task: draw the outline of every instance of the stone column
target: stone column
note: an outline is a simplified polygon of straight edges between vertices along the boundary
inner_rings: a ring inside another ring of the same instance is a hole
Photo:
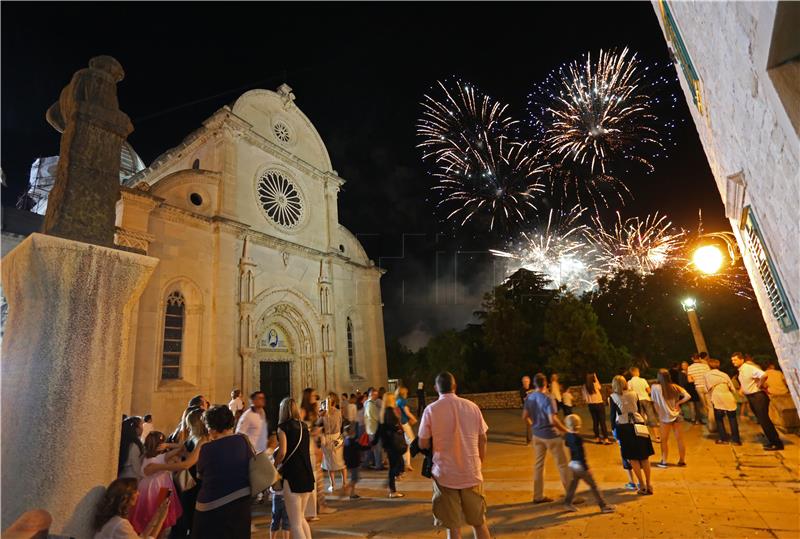
[[[9,308],[2,347],[2,528],[6,527],[27,510],[42,508],[53,516],[52,532],[81,538],[93,536],[89,530],[93,509],[105,486],[116,477],[122,407],[123,385],[132,383],[125,378],[131,314],[158,261],[150,257],[46,235],[33,234],[2,259],[2,286]]]

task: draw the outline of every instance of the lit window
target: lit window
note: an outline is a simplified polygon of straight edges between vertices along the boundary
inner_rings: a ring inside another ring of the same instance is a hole
[[[163,345],[161,371],[161,379],[180,379],[180,374],[182,347],[182,341],[185,318],[185,301],[183,295],[176,291],[169,294],[166,300]]]
[[[665,33],[675,60],[680,66],[685,80],[691,91],[694,104],[695,104],[701,114],[705,113],[702,99],[701,82],[700,78],[694,66],[677,25],[666,0],[660,0],[659,5],[662,17]]]
[[[799,328],[773,262],[763,238],[761,231],[751,207],[747,207],[747,216],[745,220],[743,229],[745,242],[758,272],[763,282],[772,311],[774,317],[785,333]]]
[[[353,325],[351,320],[348,316],[347,321],[347,347],[348,357],[349,371],[350,375],[355,375],[357,371],[356,370],[355,351],[354,336]]]

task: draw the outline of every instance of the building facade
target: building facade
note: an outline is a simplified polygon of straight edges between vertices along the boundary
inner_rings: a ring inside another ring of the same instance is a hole
[[[310,120],[296,107],[291,89],[284,84],[278,91],[254,90],[243,94],[232,107],[222,108],[182,142],[126,181],[117,209],[117,244],[159,259],[158,266],[140,300],[129,341],[131,390],[127,398],[129,414],[152,413],[158,429],[173,425],[192,396],[203,393],[211,402],[227,403],[232,388],[242,389],[245,394],[260,388],[268,394],[268,410],[274,422],[280,398],[289,395],[299,397],[304,387],[348,392],[387,380],[379,270],[368,257],[357,239],[338,222],[337,195],[344,181],[332,168],[326,148]]]
[[[672,53],[680,81],[751,281],[796,406],[800,410],[800,332],[797,325],[800,312],[800,128],[800,2],[686,2],[655,0],[653,4],[664,35]]]

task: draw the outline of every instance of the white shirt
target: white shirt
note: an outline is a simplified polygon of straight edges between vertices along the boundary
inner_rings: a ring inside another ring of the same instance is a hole
[[[236,397],[229,402],[228,407],[234,415],[238,412],[244,409],[244,403],[241,397]]]
[[[94,539],[138,539],[141,537],[135,531],[130,522],[126,519],[119,516],[114,516],[94,535]]]
[[[650,387],[648,382],[644,379],[638,376],[633,376],[628,382],[628,388],[636,393],[640,401],[647,401],[651,400],[648,390]]]
[[[350,422],[355,422],[357,418],[357,413],[358,413],[356,404],[348,402],[343,405],[343,414],[346,420]]]
[[[376,433],[380,422],[380,400],[376,399],[377,400],[367,400],[364,406],[364,415],[365,429],[368,435],[372,436]]]
[[[706,363],[700,362],[695,362],[688,366],[687,375],[691,377],[696,389],[699,391],[706,391],[705,380],[704,376],[710,369]]]
[[[717,369],[711,369],[705,376],[705,385],[711,395],[711,399],[714,409],[729,411],[736,411],[736,401],[733,393],[734,389],[730,377],[725,373]]]
[[[739,380],[743,391],[745,395],[753,394],[760,391],[759,381],[765,376],[765,372],[755,366],[748,363],[744,363],[738,368],[739,374]]]
[[[555,381],[551,383],[551,393],[553,397],[557,402],[561,402],[562,400],[562,395],[560,385],[558,381]]]
[[[683,399],[690,396],[687,391],[677,384],[672,384],[678,393],[678,398],[674,400],[667,400],[662,393],[662,388],[660,384],[655,384],[651,389],[651,395],[654,406],[658,414],[661,423],[671,423],[677,420],[681,413],[677,404],[678,400]]]
[[[265,451],[267,447],[268,428],[265,413],[263,409],[256,411],[251,406],[242,414],[235,432],[247,435],[257,453]]]

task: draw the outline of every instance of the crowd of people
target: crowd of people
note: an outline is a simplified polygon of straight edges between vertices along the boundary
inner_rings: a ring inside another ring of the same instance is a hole
[[[686,420],[695,424],[705,424],[710,434],[717,434],[716,444],[742,445],[738,421],[751,410],[765,437],[764,449],[768,451],[782,450],[784,446],[769,415],[770,395],[784,395],[789,392],[783,374],[771,364],[764,371],[748,355],[737,352],[731,356],[731,368],[737,371],[733,377],[720,370],[721,362],[703,352],[669,369],[659,369],[655,383],[651,384],[641,376],[638,367],[632,367],[614,377],[608,389],[603,388],[595,373],[588,373],[579,391],[590,413],[595,444],[613,445],[606,422],[606,405],[610,413],[610,431],[621,451],[621,465],[629,477],[625,487],[642,495],[653,495],[650,458],[655,454],[654,444],[660,446],[660,458],[654,465],[659,468],[670,467],[670,439],[674,438],[678,452],[677,467],[687,466],[682,424]],[[565,492],[567,510],[574,510],[574,487],[581,478],[588,483],[603,511],[614,510],[604,503],[588,470],[581,439],[574,435],[580,427],[580,417],[571,414],[573,402],[571,392],[561,387],[556,373],[548,379],[541,373],[532,378],[524,375],[520,392],[527,443],[534,447],[534,504],[554,501],[544,494],[544,462],[548,453],[554,458]],[[570,450],[571,460],[566,459],[565,447]]]
[[[95,539],[146,537],[245,538],[252,534],[252,503],[271,503],[270,539],[310,539],[309,523],[337,510],[326,504],[326,493],[341,492],[341,499],[358,499],[357,486],[363,468],[386,472],[387,498],[403,498],[397,484],[418,453],[425,455],[421,474],[432,479],[434,523],[448,529],[448,537],[460,537],[460,526],[469,524],[478,538],[489,537],[481,467],[486,453],[488,428],[477,405],[456,395],[456,382],[451,373],[439,373],[434,384],[440,398],[426,405],[422,383],[417,389],[418,407],[412,411],[406,386],[389,393],[382,387],[352,394],[331,392],[321,398],[313,388],[305,388],[299,403],[289,396],[280,402],[277,424],[269,428],[264,392],[252,392],[247,406],[239,390],[233,390],[229,404],[212,406],[202,394],[190,399],[175,429],[167,434],[154,430],[151,416],[123,418],[117,478],[107,489],[94,518]],[[621,466],[627,474],[626,488],[643,496],[654,495],[650,459],[660,445],[659,467],[687,465],[682,422],[705,423],[718,444],[742,444],[739,422],[750,410],[764,431],[766,450],[783,450],[783,444],[769,416],[769,393],[788,390],[780,372],[770,366],[763,371],[749,356],[735,352],[730,361],[737,374],[731,377],[720,369],[720,361],[697,353],[690,362],[659,370],[652,386],[634,366],[617,376],[604,388],[595,373],[587,373],[579,392],[592,420],[591,437],[598,444],[619,446]],[[534,448],[533,504],[553,502],[544,492],[544,466],[548,453],[555,461],[564,490],[564,510],[574,511],[584,500],[574,494],[580,481],[587,483],[602,513],[615,511],[598,489],[584,451],[581,418],[573,413],[575,394],[560,384],[558,374],[546,375],[524,376],[520,392],[527,443]],[[265,491],[251,492],[250,468],[255,455],[267,452],[282,478]],[[677,446],[678,461],[669,461],[671,437]],[[610,430],[606,420],[606,409],[610,415]]]
[[[408,388],[402,387],[391,393],[381,387],[351,394],[330,392],[322,400],[313,388],[306,388],[299,403],[288,397],[280,402],[277,424],[270,429],[265,409],[266,397],[260,390],[251,394],[247,406],[239,389],[232,390],[229,404],[212,406],[202,394],[191,398],[175,428],[169,435],[153,429],[151,415],[123,417],[117,479],[107,489],[94,523],[96,539],[144,537],[240,538],[252,536],[251,504],[272,500],[271,538],[311,538],[309,523],[337,510],[327,505],[325,493],[341,492],[351,500],[359,499],[356,488],[362,468],[386,472],[387,498],[401,498],[396,483],[411,466],[410,446],[416,437],[412,428],[419,420],[408,404]],[[251,494],[249,470],[253,456],[265,452],[269,454],[282,479],[263,492]]]

